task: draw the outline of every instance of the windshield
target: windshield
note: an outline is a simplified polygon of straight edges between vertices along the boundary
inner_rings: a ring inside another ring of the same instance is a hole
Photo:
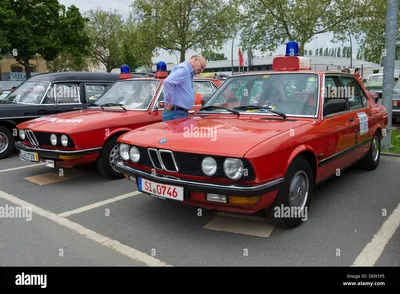
[[[7,97],[7,100],[20,103],[35,104],[40,104],[50,84],[49,82],[26,82],[22,84]]]
[[[0,92],[0,101],[5,100],[6,100],[6,96],[7,97],[9,93],[12,93],[9,91],[2,91],[4,92]]]
[[[203,107],[212,106],[216,106],[239,110],[239,112],[257,112],[275,115],[271,112],[256,108],[268,108],[276,112],[280,112],[288,115],[315,116],[317,110],[318,92],[318,75],[310,73],[273,73],[267,74],[241,76],[235,76],[230,78],[224,83]],[[226,111],[216,108],[211,111]],[[210,112],[210,107],[206,109]]]
[[[117,82],[106,92],[96,101],[96,105],[115,104],[119,104],[123,106],[127,109],[143,110],[147,110],[157,92],[160,82],[159,80],[128,80],[126,81],[121,81]]]
[[[370,82],[383,82],[383,75],[374,75],[376,76],[370,75],[372,76],[369,76],[367,81]]]

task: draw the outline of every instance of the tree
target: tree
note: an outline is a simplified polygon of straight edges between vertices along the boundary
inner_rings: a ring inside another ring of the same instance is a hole
[[[221,49],[224,43],[234,37],[239,22],[237,20],[239,16],[238,5],[236,0],[142,0],[134,0],[132,7],[132,12],[135,18],[140,24],[140,28],[144,35],[150,36],[156,47],[166,50],[175,50],[180,52],[180,61],[183,62],[186,58],[186,52],[188,49],[197,50],[216,50]]]
[[[341,57],[341,49],[339,46],[337,49],[337,57]]]
[[[132,16],[125,22],[121,14],[116,10],[111,10],[105,11],[98,7],[97,9],[88,11],[86,15],[89,20],[86,27],[87,33],[90,39],[91,44],[89,52],[90,59],[93,64],[103,64],[109,73],[114,68],[118,68],[123,64],[129,64],[131,71],[142,65],[147,65],[151,64],[151,57],[155,47],[147,36],[138,30],[136,21]]]
[[[309,50],[308,54],[310,55],[308,56],[312,56],[312,50]]]
[[[121,14],[116,10],[103,11],[99,6],[96,10],[90,9],[85,15],[88,19],[88,21],[85,29],[90,39],[90,44],[89,55],[93,64],[97,64],[101,63],[105,66],[107,71],[110,72],[114,68],[121,66],[120,54],[122,49],[122,43],[124,27],[124,22]]]
[[[317,34],[332,32],[336,35],[341,36],[347,34],[348,30],[360,17],[365,16],[363,13],[363,1],[335,0],[322,0],[318,1],[312,0],[248,0],[243,4],[249,15],[252,15],[251,25],[255,28],[253,33],[254,37],[246,30],[242,37],[243,43],[247,44],[250,43],[258,49],[262,51],[269,50],[275,50],[278,46],[283,44],[289,40],[299,42],[299,55],[303,55],[305,45]]]
[[[89,66],[88,61],[85,54],[78,53],[72,53],[65,51],[60,52],[53,60],[47,62],[47,69],[51,72],[55,72],[76,71],[89,71]]]
[[[27,78],[31,77],[29,60],[34,58],[38,54],[48,61],[53,60],[61,52],[65,50],[69,52],[82,51],[89,41],[82,31],[85,20],[81,15],[78,8],[74,6],[70,6],[66,12],[65,6],[60,4],[57,0],[42,0],[26,1],[0,0],[1,14],[8,14],[7,24],[3,33],[3,37],[7,42],[7,52],[11,54],[15,48],[17,54],[15,58],[20,64],[24,66]]]
[[[356,40],[360,43],[360,47],[363,53],[363,59],[371,62],[380,63],[382,57],[382,53],[385,48],[385,38],[386,16],[388,1],[386,0],[363,0],[366,2],[364,14],[367,16],[360,20],[354,28]],[[400,36],[400,30],[398,25],[397,28],[397,40]],[[398,23],[400,22],[400,18],[398,14]]]
[[[229,58],[225,57],[224,53],[217,53],[210,50],[205,50],[207,51],[202,51],[200,54],[208,61],[222,60],[226,60]]]

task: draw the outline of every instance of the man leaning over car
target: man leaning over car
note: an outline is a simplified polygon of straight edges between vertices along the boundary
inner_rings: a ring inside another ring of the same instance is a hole
[[[164,82],[164,94],[165,108],[162,119],[165,121],[189,116],[188,111],[194,106],[194,96],[193,81],[194,75],[202,72],[206,67],[206,61],[202,56],[194,55],[189,60],[179,64],[171,72]]]

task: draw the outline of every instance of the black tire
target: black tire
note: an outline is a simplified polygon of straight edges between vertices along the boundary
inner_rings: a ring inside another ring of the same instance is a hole
[[[7,157],[12,153],[15,151],[15,139],[11,130],[5,126],[1,125],[0,126],[0,159],[3,159]]]
[[[285,181],[280,188],[277,196],[273,204],[265,210],[265,215],[269,222],[275,225],[285,228],[295,228],[308,219],[308,213],[314,189],[314,178],[312,169],[308,161],[304,157],[300,156],[293,161],[289,167],[285,175]],[[303,200],[301,202],[300,207],[290,202],[291,195],[290,193],[291,189],[291,184],[295,184],[303,178],[306,186],[294,188],[297,186],[293,186],[292,191],[297,189],[298,193],[291,193],[303,196],[302,190],[304,189],[308,190],[305,195]],[[299,209],[302,205],[303,209]]]
[[[117,171],[113,169],[110,159],[110,154],[116,152],[118,157],[119,157],[119,152],[117,140],[118,136],[114,136],[109,139],[103,147],[101,152],[97,161],[97,168],[102,175],[107,178],[114,179],[120,179],[124,177],[122,173]]]
[[[368,152],[363,158],[359,160],[358,165],[361,168],[368,170],[375,170],[379,164],[380,159],[381,147],[381,142],[380,137],[378,132],[376,132],[371,143],[371,145]]]

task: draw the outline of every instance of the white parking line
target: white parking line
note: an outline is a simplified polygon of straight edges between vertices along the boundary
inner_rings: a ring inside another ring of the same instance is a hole
[[[376,263],[383,251],[389,240],[393,236],[400,224],[400,202],[397,207],[383,224],[380,229],[375,235],[371,241],[371,242],[367,244],[363,250],[356,259],[352,266],[372,266]]]
[[[12,168],[3,170],[0,170],[0,173],[2,173],[10,171],[22,169],[34,167],[38,166],[42,166],[46,164],[44,163],[38,163],[40,164],[35,164],[19,167]]]
[[[58,216],[63,217],[68,217],[74,214],[82,213],[82,212],[86,211],[111,203],[128,198],[132,197],[139,194],[143,194],[139,191],[134,191],[136,192],[133,192],[118,196],[113,198],[98,202],[82,207],[69,211],[58,214]]]
[[[60,225],[78,233],[96,242],[114,250],[134,260],[142,262],[149,266],[170,266],[165,263],[153,257],[126,245],[122,244],[116,240],[111,239],[100,234],[96,232],[86,228],[77,223],[71,221],[65,218],[59,216],[49,211],[45,210],[30,203],[20,199],[12,195],[0,191],[0,198],[21,206],[24,207],[31,207],[33,212],[54,222]]]

